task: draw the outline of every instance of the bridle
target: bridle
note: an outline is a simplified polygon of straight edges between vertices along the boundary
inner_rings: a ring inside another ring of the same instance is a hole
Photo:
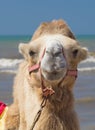
[[[39,72],[41,80],[41,86],[43,94],[43,96],[45,96],[46,97],[55,93],[53,89],[51,88],[46,87],[43,82],[41,71],[40,64],[41,66],[41,62],[44,56],[46,48],[45,48],[41,57],[38,63],[32,66],[29,66],[28,68],[29,74],[30,74],[36,70],[39,70]],[[75,70],[70,70],[68,68],[65,76],[60,82],[60,83],[68,76],[75,77],[76,80],[77,76],[77,69]],[[66,56],[65,56],[63,48],[62,47],[62,51],[66,61],[67,62]],[[68,66],[68,63],[67,64]]]
[[[49,88],[45,86],[43,80],[40,66],[41,64],[41,62],[44,56],[45,52],[46,49],[44,49],[43,53],[38,63],[39,64],[36,64],[32,66],[30,66],[28,67],[29,75],[31,75],[31,73],[37,70],[39,70],[40,77],[41,81],[41,86],[43,95],[43,99],[40,105],[40,108],[35,117],[31,127],[30,130],[33,130],[36,124],[39,119],[43,109],[46,105],[46,103],[49,95],[50,97],[52,95],[56,92],[51,88]],[[66,77],[67,76],[75,77],[76,80],[77,76],[77,70],[71,70],[67,69],[67,72],[65,76],[60,82],[61,85],[61,83]],[[63,54],[66,60],[66,57],[64,53],[64,50],[62,49]],[[67,63],[67,60],[66,61]]]

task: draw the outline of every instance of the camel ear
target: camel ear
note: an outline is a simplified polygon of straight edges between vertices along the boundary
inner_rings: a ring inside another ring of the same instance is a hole
[[[28,59],[28,44],[22,43],[20,43],[19,46],[19,51],[23,56],[27,61]]]
[[[80,55],[79,58],[80,56],[80,61],[85,60],[87,58],[88,54],[88,49],[84,47],[83,48],[82,47],[80,51]]]

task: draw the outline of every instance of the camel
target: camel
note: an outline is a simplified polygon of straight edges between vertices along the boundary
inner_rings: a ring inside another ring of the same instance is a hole
[[[54,21],[42,23],[35,32],[32,38],[29,42],[30,43],[20,43],[19,48],[19,52],[24,56],[24,60],[20,65],[17,74],[15,78],[13,89],[13,104],[9,106],[5,123],[5,130],[80,130],[80,128],[78,118],[74,108],[74,99],[73,90],[74,84],[76,80],[78,71],[77,72],[77,67],[79,63],[87,57],[87,49],[83,47],[80,46],[74,35],[66,23],[62,20],[52,20]]]

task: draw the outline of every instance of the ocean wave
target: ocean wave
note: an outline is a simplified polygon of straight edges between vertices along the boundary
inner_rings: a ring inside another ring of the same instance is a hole
[[[6,59],[2,58],[1,60],[0,58],[0,68],[8,68],[17,66],[18,64],[22,62],[22,59]]]
[[[0,70],[0,73],[5,73],[12,74],[16,74],[18,72],[15,70]]]
[[[7,59],[3,58],[1,59],[0,60],[0,73],[5,73],[3,72],[8,73],[16,73],[16,71],[18,67],[18,65],[24,60],[22,59]],[[95,57],[91,56],[90,55],[87,59],[80,63],[80,65],[78,67],[78,71],[83,72],[88,72],[95,71]]]
[[[4,73],[15,74],[17,73],[17,69],[6,69],[2,68],[4,69],[0,69],[0,73]],[[95,67],[91,68],[90,67],[88,68],[78,68],[78,71],[81,72],[95,72]]]
[[[95,102],[95,97],[86,97],[82,98],[76,99],[76,103],[82,103],[91,102]]]
[[[95,57],[94,56],[90,56],[85,60],[83,61],[79,64],[78,69],[80,72],[86,72],[95,71]]]
[[[89,72],[87,71],[92,72],[90,71],[95,71],[95,67],[87,67],[83,68],[78,68],[78,71],[83,72]]]
[[[21,59],[6,59],[2,58],[1,60],[0,58],[0,73],[14,73],[15,74],[17,70],[18,66],[23,60]]]
[[[82,61],[81,64],[86,63],[95,63],[95,57],[93,56],[89,56],[86,60]]]

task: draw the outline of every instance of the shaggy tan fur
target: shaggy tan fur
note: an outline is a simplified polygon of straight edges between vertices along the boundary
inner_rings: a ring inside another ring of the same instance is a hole
[[[69,27],[65,22],[66,21],[64,21],[60,19],[61,20],[54,20],[50,22],[45,22],[41,24],[35,32],[32,38],[32,40],[36,39],[40,36],[47,34],[61,34],[69,37],[73,39],[76,39],[74,35]]]
[[[40,77],[36,73],[32,73],[29,77],[28,67],[30,64],[30,62],[24,61],[24,62],[20,64],[18,72],[15,79],[13,96],[14,98],[14,102],[9,108],[5,124],[5,130],[30,130],[30,128],[33,122],[35,116],[40,108],[40,105],[42,101],[42,94]],[[51,84],[48,82],[44,80],[45,87],[46,86],[52,86],[52,87],[55,92],[55,94],[49,97],[46,105],[42,112],[41,116],[34,128],[34,130],[79,130],[79,125],[75,110],[74,109],[74,99],[72,89],[75,82],[75,77],[72,77],[68,76],[59,84],[55,82]],[[57,34],[55,33],[63,34],[73,39],[75,39],[74,35],[73,34],[65,23],[64,21],[60,20],[58,21],[54,21],[46,23],[43,23],[37,30],[34,34],[32,40],[36,39],[42,35],[49,33],[50,34]],[[84,51],[81,57],[81,60],[85,59],[87,53]],[[74,69],[76,69],[78,61],[77,60],[74,66]],[[35,64],[33,60],[31,60],[31,64]],[[38,50],[41,50],[39,44]],[[27,48],[23,49],[26,50],[26,49]]]

